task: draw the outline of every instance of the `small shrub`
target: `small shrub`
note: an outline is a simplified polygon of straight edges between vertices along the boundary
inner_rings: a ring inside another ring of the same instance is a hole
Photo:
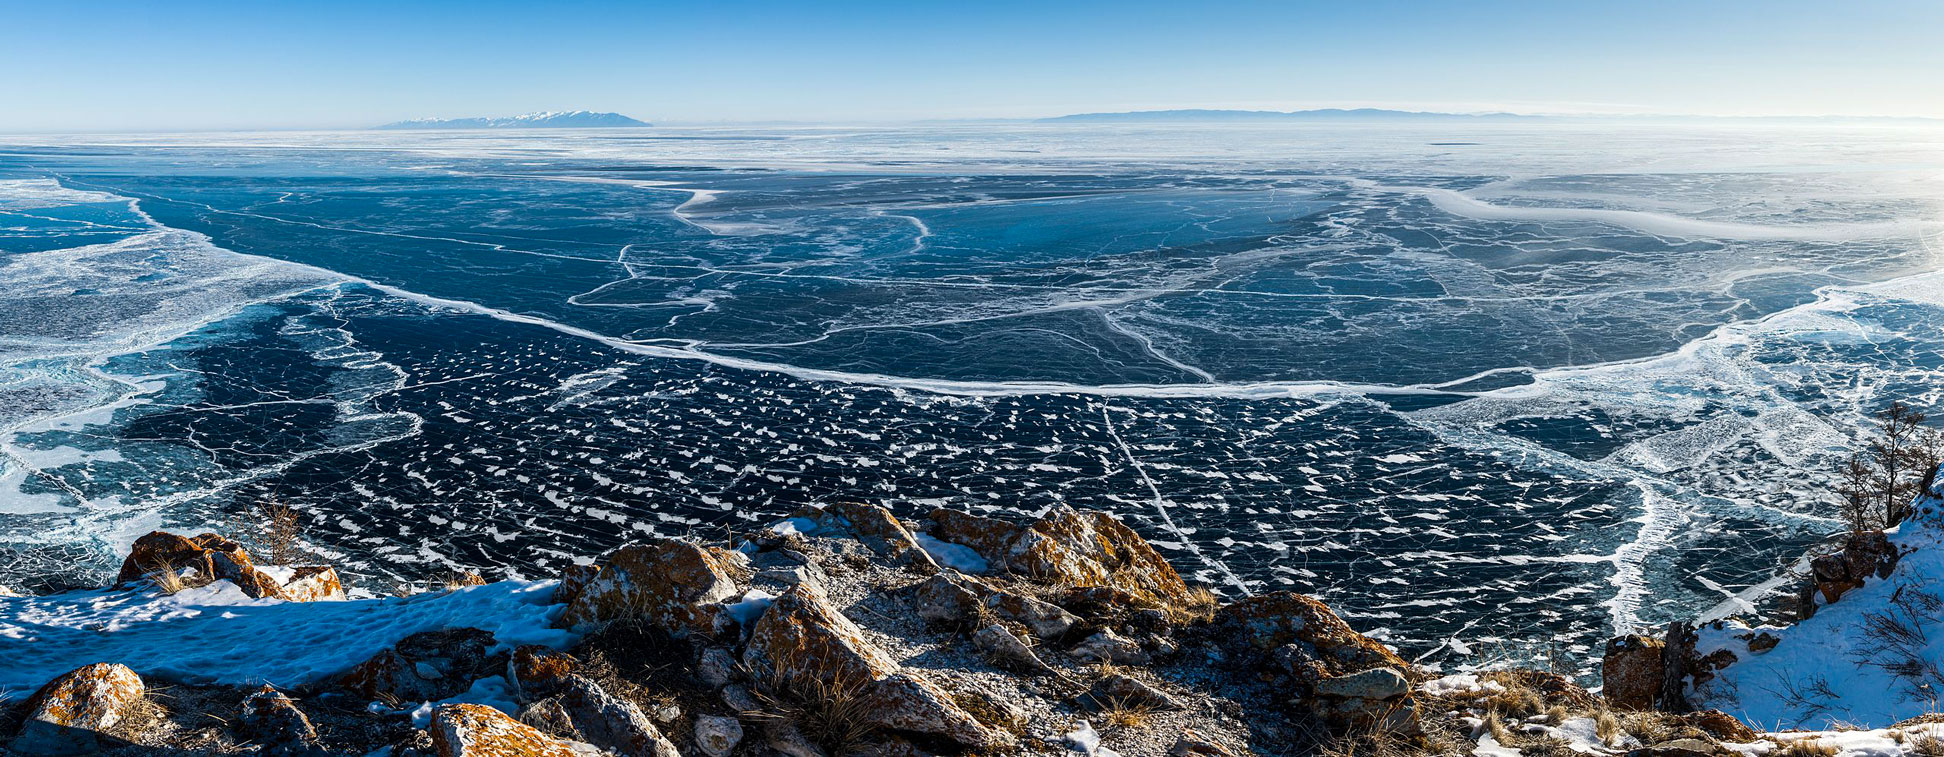
[[[301,513],[293,507],[274,498],[259,506],[260,531],[255,539],[268,563],[275,565],[293,565],[302,561],[304,557],[300,547],[304,521]]]

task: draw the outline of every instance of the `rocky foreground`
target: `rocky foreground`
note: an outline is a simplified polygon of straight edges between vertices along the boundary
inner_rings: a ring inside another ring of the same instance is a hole
[[[1761,733],[1719,710],[1696,710],[1697,677],[1728,665],[1710,638],[1739,638],[1743,657],[1775,647],[1767,631],[1724,625],[1617,639],[1608,651],[1606,699],[1548,671],[1510,670],[1441,676],[1416,667],[1303,594],[1277,591],[1224,603],[1206,588],[1190,585],[1142,538],[1108,514],[1059,508],[1028,524],[942,510],[909,524],[872,505],[838,504],[803,511],[734,547],[666,538],[620,548],[547,584],[462,585],[406,598],[350,600],[328,566],[257,566],[243,546],[215,535],[150,534],[135,544],[114,587],[79,595],[0,599],[16,623],[0,625],[0,663],[15,649],[10,675],[40,688],[0,704],[0,734],[17,754],[519,755],[793,755],[1057,754],[1123,755],[1472,754],[1814,755],[1921,752],[1944,744],[1924,721],[1866,732]],[[1853,572],[1888,575],[1895,550],[1857,557]]]

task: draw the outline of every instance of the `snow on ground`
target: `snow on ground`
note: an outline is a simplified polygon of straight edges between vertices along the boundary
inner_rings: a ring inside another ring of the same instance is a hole
[[[471,626],[492,632],[503,648],[521,644],[567,645],[573,640],[569,632],[548,627],[562,606],[551,604],[557,582],[509,581],[407,597],[306,603],[250,598],[227,580],[169,595],[152,590],[103,589],[34,597],[0,597],[0,698],[27,693],[62,673],[93,662],[118,662],[146,676],[196,683],[270,683],[284,688],[342,673],[412,633]]]
[[[1740,659],[1695,692],[1702,705],[1727,711],[1760,730],[1791,728],[1826,729],[1840,725],[1879,727],[1936,711],[1944,694],[1944,526],[1932,503],[1932,512],[1909,519],[1891,539],[1905,555],[1890,578],[1872,582],[1819,609],[1815,616],[1787,629],[1765,629],[1782,640],[1773,650],[1758,654],[1730,647]],[[1701,652],[1714,642],[1704,635]]]

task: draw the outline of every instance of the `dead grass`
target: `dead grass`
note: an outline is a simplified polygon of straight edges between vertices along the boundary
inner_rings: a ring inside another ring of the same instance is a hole
[[[1210,621],[1222,603],[1221,597],[1208,587],[1198,585],[1190,587],[1187,597],[1180,605],[1167,607],[1169,621],[1178,625],[1189,625]]]
[[[1906,741],[1910,754],[1920,757],[1944,757],[1944,740],[1929,732],[1924,732]]]
[[[1768,757],[1835,757],[1839,750],[1835,745],[1825,743],[1816,739],[1802,739],[1782,744],[1768,754]]]
[[[875,704],[867,695],[871,680],[820,662],[805,665],[799,656],[801,649],[773,650],[781,659],[774,659],[754,694],[764,710],[745,714],[757,719],[780,720],[794,725],[809,739],[832,754],[846,754],[875,740],[881,729],[872,721]]]
[[[214,581],[214,577],[205,575],[197,571],[192,571],[188,576],[183,575],[183,569],[172,564],[164,563],[154,567],[146,574],[146,578],[164,594],[173,595],[185,590],[206,586]]]

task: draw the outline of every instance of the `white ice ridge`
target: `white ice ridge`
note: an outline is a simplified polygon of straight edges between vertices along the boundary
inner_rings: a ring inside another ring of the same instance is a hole
[[[141,673],[189,682],[270,683],[282,687],[302,685],[344,672],[414,632],[470,627],[491,631],[500,645],[541,644],[558,647],[572,643],[572,634],[549,626],[562,607],[551,603],[557,583],[510,581],[410,597],[302,603],[250,598],[228,581],[166,595],[154,590],[102,589],[36,597],[0,597],[0,697],[25,694],[64,672],[91,663],[113,660]]]
[[[1480,220],[1523,222],[1591,222],[1632,229],[1656,236],[1751,241],[1783,241],[1832,242],[1915,237],[1944,228],[1944,221],[1908,221],[1873,223],[1758,224],[1710,220],[1643,211],[1611,209],[1493,205],[1459,191],[1434,187],[1385,185],[1365,179],[1345,178],[1346,182],[1363,189],[1423,196],[1440,210],[1453,215]]]

